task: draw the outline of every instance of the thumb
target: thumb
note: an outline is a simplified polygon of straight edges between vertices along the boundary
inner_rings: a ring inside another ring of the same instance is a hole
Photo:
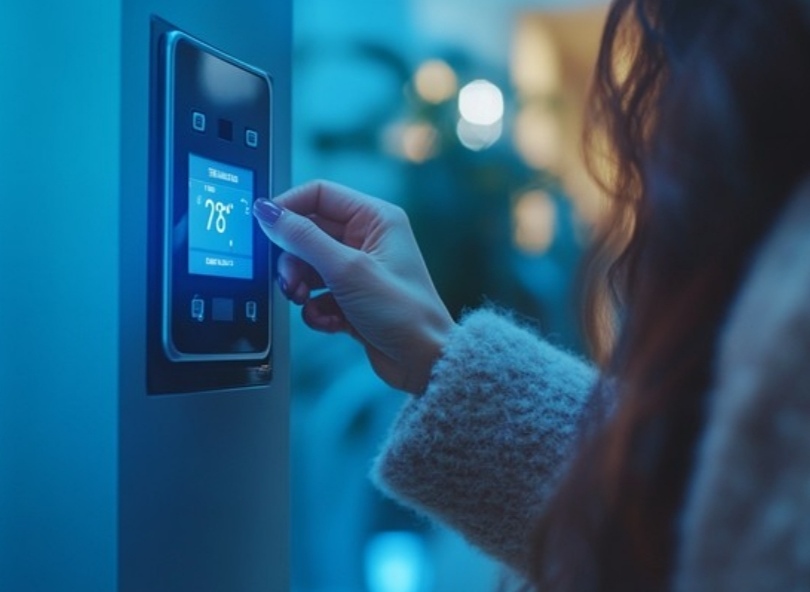
[[[296,256],[312,266],[325,278],[331,276],[338,262],[346,256],[347,247],[327,234],[310,219],[265,199],[259,199],[254,202],[254,214],[266,236],[275,244],[285,251]]]

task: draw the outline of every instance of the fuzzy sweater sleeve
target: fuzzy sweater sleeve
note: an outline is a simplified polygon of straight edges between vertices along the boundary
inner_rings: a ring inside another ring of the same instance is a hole
[[[527,568],[527,553],[532,526],[564,465],[575,434],[577,422],[597,375],[594,369],[579,359],[559,350],[492,310],[479,310],[467,316],[453,332],[440,360],[436,363],[428,389],[423,396],[411,398],[403,407],[372,470],[372,480],[390,496],[460,531],[470,542],[523,574]]]

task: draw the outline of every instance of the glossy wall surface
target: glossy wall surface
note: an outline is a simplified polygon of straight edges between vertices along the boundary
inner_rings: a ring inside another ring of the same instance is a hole
[[[289,150],[291,1],[223,0],[202,3],[185,0],[78,0],[74,2],[5,2],[0,27],[4,50],[0,54],[0,162],[4,188],[0,196],[0,560],[0,591],[287,590],[289,557],[287,308],[274,308],[274,378],[269,387],[160,396],[147,396],[145,365],[150,19],[155,14],[213,45],[270,73],[274,80],[275,190],[289,186]]]

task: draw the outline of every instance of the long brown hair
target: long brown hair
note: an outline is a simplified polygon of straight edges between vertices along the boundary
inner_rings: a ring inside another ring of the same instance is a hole
[[[581,442],[570,467],[538,524],[532,581],[541,590],[668,590],[678,547],[677,519],[692,466],[695,444],[703,429],[705,400],[710,389],[717,337],[753,252],[787,198],[810,169],[810,6],[801,0],[615,0],[609,12],[592,92],[587,143],[601,182],[614,202],[591,262],[591,277],[606,278],[588,285],[591,334],[605,369],[583,420]]]

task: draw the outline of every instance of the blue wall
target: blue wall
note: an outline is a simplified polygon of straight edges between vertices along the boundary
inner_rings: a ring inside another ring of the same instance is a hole
[[[0,27],[3,49],[0,53],[0,175],[3,181],[0,196],[0,589],[11,591],[107,591],[114,588],[116,543],[117,400],[118,222],[119,61],[120,9],[118,2],[74,1],[4,2]]]

